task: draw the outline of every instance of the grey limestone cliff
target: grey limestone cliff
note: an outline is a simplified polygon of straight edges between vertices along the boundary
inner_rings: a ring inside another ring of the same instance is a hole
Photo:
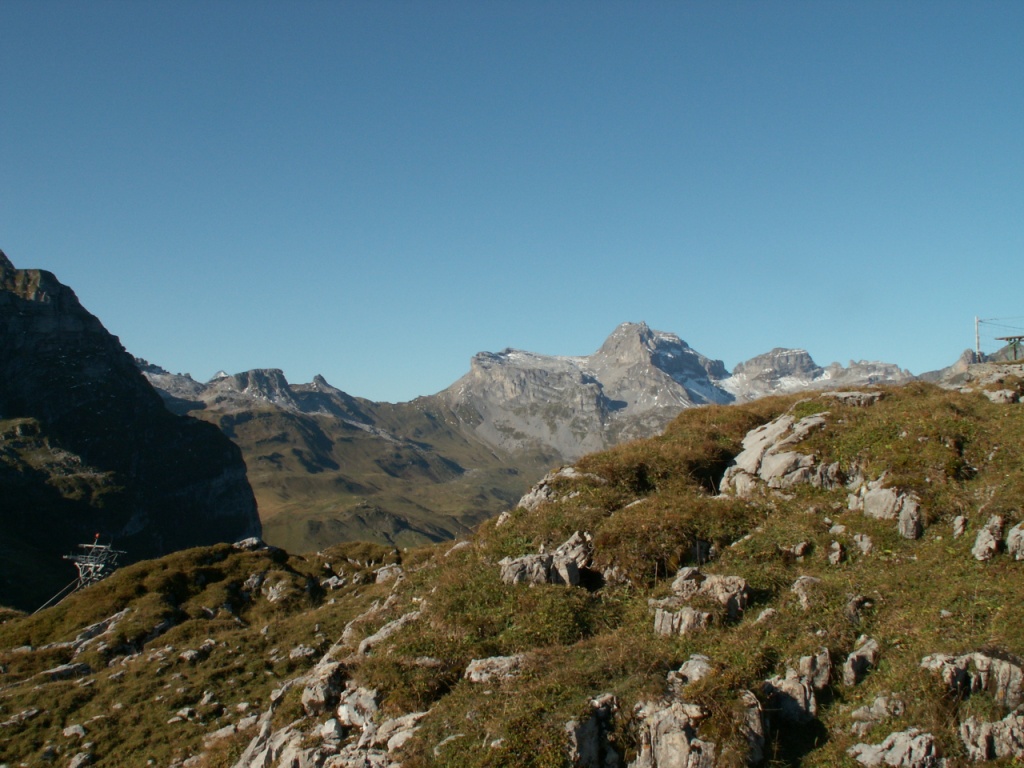
[[[0,574],[0,602],[31,605],[41,591],[69,580],[61,555],[98,533],[117,542],[134,559],[159,555],[181,548],[259,535],[260,522],[240,451],[214,426],[171,414],[121,345],[79,302],[74,292],[47,271],[17,269],[0,253],[0,459],[0,528],[5,556]],[[38,566],[29,576],[7,570],[31,551]]]

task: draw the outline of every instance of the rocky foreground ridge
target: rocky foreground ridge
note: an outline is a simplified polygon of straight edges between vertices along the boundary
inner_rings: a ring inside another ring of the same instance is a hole
[[[1019,372],[1004,366],[1000,376],[966,393],[923,384],[771,397],[744,404],[683,410],[663,435],[587,456],[546,476],[521,502],[465,539],[405,551],[347,543],[301,558],[254,541],[192,550],[127,568],[54,609],[0,624],[0,760],[17,763],[318,768],[450,766],[563,766],[655,768],[781,765],[820,766],[1008,766],[1024,760],[1024,605],[1018,597],[1024,565],[1024,414],[1019,403],[1024,384]]]
[[[182,548],[257,534],[262,530],[240,450],[219,431],[198,420],[172,415],[118,342],[79,302],[73,291],[43,270],[19,270],[0,252],[0,452],[0,603],[35,609],[73,579],[75,570],[60,558],[99,533],[105,543],[112,537],[132,560],[158,556]]]

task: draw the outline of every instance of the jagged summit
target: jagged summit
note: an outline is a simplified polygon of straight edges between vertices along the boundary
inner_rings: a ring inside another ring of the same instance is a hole
[[[0,252],[0,274],[10,271],[14,271],[15,268],[6,255],[1,249]]]
[[[733,370],[733,375],[764,379],[788,376],[799,376],[812,379],[821,375],[823,369],[817,365],[805,349],[792,349],[777,347],[766,353],[739,364]]]

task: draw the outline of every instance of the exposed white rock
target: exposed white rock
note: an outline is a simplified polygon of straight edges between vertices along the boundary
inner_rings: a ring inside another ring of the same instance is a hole
[[[592,539],[591,534],[577,531],[571,537],[552,552],[526,555],[515,558],[507,557],[499,561],[502,582],[509,584],[560,584],[577,587],[580,583],[580,571],[589,566],[592,552]]]
[[[301,644],[290,650],[289,655],[289,659],[293,660],[306,659],[310,658],[316,655],[316,650],[308,645]]]
[[[853,538],[854,542],[860,550],[862,554],[870,554],[873,550],[873,541],[869,535],[860,533],[854,534]]]
[[[940,768],[946,764],[945,759],[941,757],[937,742],[930,733],[924,733],[914,727],[905,731],[890,734],[884,741],[877,745],[858,744],[848,749],[847,753],[864,765],[870,768],[883,765],[904,768]]]
[[[374,572],[375,576],[375,583],[380,584],[388,583],[399,579],[404,573],[400,565],[394,564],[381,567]]]
[[[700,740],[696,734],[697,724],[706,717],[706,713],[701,707],[676,700],[638,703],[634,711],[634,719],[638,724],[638,753],[636,759],[628,764],[628,768],[715,768],[715,744]]]
[[[517,506],[531,512],[544,503],[552,502],[561,498],[556,487],[559,481],[584,479],[593,484],[602,485],[608,484],[605,479],[590,473],[581,473],[574,467],[564,467],[546,474],[532,489],[519,500]]]
[[[819,578],[806,575],[799,576],[791,587],[791,592],[797,595],[801,606],[804,610],[809,610],[811,603],[811,597],[812,591],[822,582]]]
[[[923,514],[918,496],[911,492],[901,492],[893,488],[883,487],[885,474],[871,482],[852,483],[848,486],[852,491],[848,496],[848,508],[852,511],[861,511],[867,517],[884,520],[897,520],[898,531],[903,538],[918,539],[923,531]]]
[[[688,660],[681,665],[678,670],[669,672],[667,678],[669,685],[674,689],[678,689],[714,674],[714,669],[709,657],[701,654],[691,654]]]
[[[799,659],[797,668],[800,675],[807,680],[815,691],[822,691],[827,687],[831,679],[832,671],[831,657],[828,648],[822,647],[814,655],[804,656]]]
[[[809,415],[797,421],[788,413],[747,433],[742,444],[743,450],[737,455],[723,476],[720,486],[722,492],[732,492],[739,496],[750,496],[762,483],[773,489],[785,489],[797,484],[807,482],[820,487],[831,488],[842,484],[842,474],[838,465],[819,465],[815,457],[791,450],[812,433],[825,427],[827,413]]]
[[[1002,721],[988,722],[982,721],[975,717],[970,717],[960,724],[960,736],[971,760],[982,761],[1004,758],[1013,759],[1015,763],[1024,759],[1024,713],[1015,712],[1009,714]]]
[[[85,728],[80,724],[74,724],[68,726],[63,729],[62,734],[65,738],[74,738],[81,739],[85,737],[86,733]]]
[[[899,698],[889,695],[880,695],[875,698],[870,705],[863,706],[853,711],[850,716],[854,722],[850,731],[859,736],[863,736],[877,724],[890,718],[902,716],[905,709],[903,702]]]
[[[471,660],[464,673],[464,677],[471,682],[480,683],[509,680],[519,675],[526,657],[520,654],[509,656],[502,656]]]
[[[362,656],[368,654],[375,646],[398,632],[409,624],[419,619],[421,611],[412,611],[386,624],[375,633],[363,639],[359,644],[357,651],[358,655]]]
[[[1021,664],[980,652],[956,656],[945,654],[932,654],[922,659],[921,668],[937,673],[954,694],[967,695],[984,690],[990,693],[997,703],[1009,709],[1017,707],[1024,703],[1024,669]]]
[[[327,661],[316,666],[310,673],[305,683],[301,697],[301,703],[307,715],[316,716],[331,708],[337,701],[343,685],[345,674],[345,668],[339,662]]]
[[[876,666],[880,655],[880,645],[875,639],[862,635],[857,641],[854,651],[849,654],[843,666],[843,683],[848,686],[856,685],[861,681],[869,668]]]
[[[1024,523],[1020,523],[1011,528],[1007,534],[1005,544],[1007,554],[1011,556],[1017,561],[1024,560]]]
[[[998,404],[1011,404],[1019,402],[1019,395],[1015,390],[1005,389],[1000,390],[982,390],[982,393],[992,402]]]
[[[377,694],[375,690],[357,686],[350,682],[339,696],[336,712],[338,723],[344,727],[362,728],[373,721],[378,712]]]
[[[830,545],[828,555],[828,561],[830,565],[838,565],[844,561],[846,556],[845,549],[841,543],[837,541],[833,541]]]
[[[983,528],[979,531],[971,551],[974,558],[979,561],[985,561],[990,559],[998,553],[1003,535],[1004,519],[998,515],[992,515]]]
[[[846,405],[850,405],[860,407],[865,407],[873,404],[879,401],[885,394],[881,391],[872,391],[868,392],[860,391],[827,391],[822,393],[821,397],[828,397],[836,399]]]
[[[679,611],[673,612],[658,608],[655,613],[654,622],[654,633],[660,635],[684,635],[706,629],[711,619],[711,613],[696,610],[688,606],[684,606]]]

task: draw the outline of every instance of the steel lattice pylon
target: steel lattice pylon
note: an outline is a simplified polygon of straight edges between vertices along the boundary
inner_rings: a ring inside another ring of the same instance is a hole
[[[115,570],[118,556],[126,553],[120,550],[113,549],[112,544],[99,544],[99,533],[92,544],[78,544],[79,549],[85,550],[84,554],[67,555],[63,558],[74,563],[78,571],[78,581],[75,588],[79,589],[101,580]]]

